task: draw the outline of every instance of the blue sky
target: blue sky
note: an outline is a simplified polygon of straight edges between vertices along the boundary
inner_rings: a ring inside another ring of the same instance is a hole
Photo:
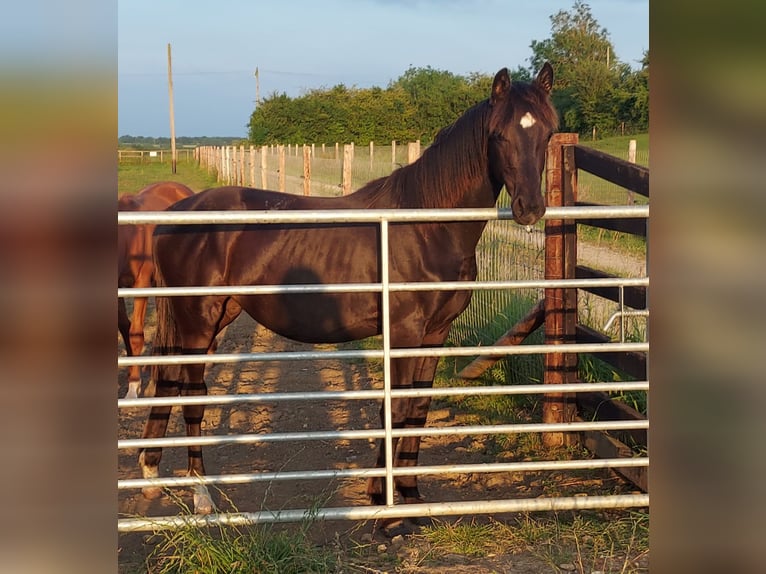
[[[342,83],[349,87],[386,86],[412,66],[433,68],[459,74],[475,72],[493,74],[503,67],[528,66],[532,41],[551,37],[550,16],[561,10],[570,11],[575,0],[261,0],[229,0],[213,3],[194,0],[118,0],[118,135],[170,136],[167,73],[167,43],[171,43],[176,136],[226,136],[245,137],[256,94],[255,68],[259,69],[261,99],[277,91],[295,97],[309,89],[326,88]],[[649,0],[592,0],[586,1],[599,25],[607,30],[619,60],[637,68],[644,51],[649,48]]]

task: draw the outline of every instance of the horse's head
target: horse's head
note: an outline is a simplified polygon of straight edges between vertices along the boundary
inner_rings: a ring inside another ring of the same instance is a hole
[[[530,225],[539,220],[545,212],[545,203],[541,191],[542,173],[544,169],[547,145],[558,123],[556,112],[550,100],[550,94],[553,82],[553,69],[546,61],[533,83],[512,83],[507,69],[500,70],[494,78],[490,99],[488,154],[491,176],[499,184],[504,184],[512,200],[513,219],[519,224]]]

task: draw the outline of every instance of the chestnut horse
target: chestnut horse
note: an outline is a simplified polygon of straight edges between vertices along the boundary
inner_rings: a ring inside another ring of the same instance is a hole
[[[242,210],[305,210],[403,208],[488,208],[495,205],[503,186],[510,196],[514,221],[531,226],[546,213],[541,186],[548,142],[559,122],[550,98],[554,72],[547,62],[532,82],[511,82],[507,68],[496,73],[488,98],[470,108],[450,126],[442,129],[420,159],[345,196],[331,198],[309,197],[234,186],[209,189],[172,206],[171,211]],[[201,286],[380,283],[380,226],[376,223],[298,224],[158,226],[153,237],[158,286]],[[333,343],[361,339],[381,333],[381,294],[367,292],[346,293],[301,293],[157,297],[158,327],[154,349],[161,354],[205,354],[214,348],[215,337],[243,311],[273,332],[304,343]],[[477,275],[475,250],[487,221],[401,222],[390,225],[389,256],[391,282],[474,281]],[[390,295],[390,340],[393,348],[437,347],[443,345],[453,321],[469,304],[471,289],[455,291],[396,291]],[[156,396],[206,395],[203,361],[197,364],[154,366]],[[438,357],[419,357],[392,359],[391,372],[393,388],[432,387]],[[393,398],[391,412],[394,428],[424,427],[431,398]],[[394,466],[415,466],[418,458],[420,437],[393,438]],[[142,436],[146,438],[164,437],[172,407],[153,406]],[[145,478],[157,478],[161,447],[142,448],[138,459]],[[396,476],[394,486],[405,503],[421,501],[416,476]],[[199,437],[204,405],[184,405],[183,412],[188,436]],[[188,475],[205,475],[201,445],[188,447]],[[367,492],[374,504],[386,504],[385,478],[369,478]],[[194,504],[197,513],[212,512],[213,504],[206,486],[195,486]],[[384,467],[386,455],[382,441],[378,449],[377,466]],[[146,487],[143,494],[151,499],[162,492],[158,487]]]
[[[152,235],[155,225],[118,225],[118,288],[141,288],[153,286],[154,265],[152,253]],[[135,194],[125,194],[118,198],[118,211],[163,211],[177,201],[191,196],[195,193],[185,185],[174,182],[160,182],[148,186]],[[132,319],[128,318],[125,302],[121,297],[118,301],[118,329],[123,339],[128,356],[139,356],[144,350],[144,325],[147,302],[147,297],[136,297],[133,302]],[[132,365],[129,369],[129,385],[125,398],[137,398],[141,383],[141,368]]]

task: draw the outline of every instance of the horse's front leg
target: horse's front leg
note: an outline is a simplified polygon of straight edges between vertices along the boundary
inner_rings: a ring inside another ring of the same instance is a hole
[[[396,359],[391,362],[392,372],[392,388],[405,388],[410,386],[412,379],[412,373],[415,366],[414,359]],[[368,480],[367,493],[374,505],[386,505],[386,499],[387,483],[385,477],[373,477]],[[391,402],[392,429],[399,429],[405,426],[410,398],[393,398]],[[383,469],[386,465],[387,452],[384,438],[379,443],[376,466]],[[385,429],[385,401],[380,406],[380,415],[381,427]],[[399,438],[395,437],[392,440],[392,451],[396,454]]]
[[[172,406],[156,406],[151,409],[141,438],[161,438],[165,436]],[[147,447],[142,449],[139,454],[139,465],[142,471],[143,478],[159,478],[159,464],[162,454],[162,447]],[[179,394],[179,385],[176,377],[167,376],[165,368],[160,367],[158,372],[155,397],[162,397],[175,396]],[[162,491],[161,487],[153,486],[147,486],[142,489],[143,495],[149,499],[159,498]]]
[[[413,397],[408,401],[406,417],[404,423],[404,428],[425,428],[431,401],[431,396],[425,397]],[[411,467],[417,465],[421,440],[420,436],[407,436],[400,439],[395,454],[394,466],[399,467],[407,466]],[[419,363],[416,368],[413,383],[413,388],[432,388],[439,357],[424,357],[419,359]],[[397,491],[402,497],[405,503],[415,503],[424,501],[418,490],[417,476],[398,476],[395,481]]]
[[[200,365],[188,365],[188,376],[187,380],[192,381],[184,385],[181,392],[182,396],[207,396],[207,388],[204,382],[204,364]],[[201,437],[201,425],[205,411],[205,405],[183,405],[183,412],[187,437]],[[210,514],[214,509],[212,498],[206,485],[200,483],[195,485],[193,498],[194,504],[194,512],[198,514]],[[188,449],[188,465],[187,476],[205,477],[205,471],[201,445],[190,445]]]

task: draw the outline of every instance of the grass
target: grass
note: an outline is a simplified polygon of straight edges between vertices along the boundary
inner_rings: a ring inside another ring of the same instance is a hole
[[[627,159],[630,140],[636,140],[636,163],[649,167],[649,133],[624,136],[617,136],[593,141],[588,138],[582,138],[579,142],[583,145],[623,159]]]
[[[649,518],[647,513],[631,511],[619,516],[606,512],[572,512],[533,516],[525,513],[508,523],[491,520],[487,523],[477,521],[450,523],[437,521],[434,526],[426,529],[422,535],[431,545],[430,559],[447,554],[458,554],[474,557],[483,557],[498,554],[517,554],[521,552],[529,552],[551,566],[551,571],[572,570],[581,573],[598,572],[613,572],[630,573],[649,570],[637,562],[648,554],[649,542],[648,530]]]
[[[193,160],[190,161],[178,161],[176,173],[172,173],[170,163],[150,162],[141,163],[131,162],[121,163],[118,167],[118,196],[127,193],[135,193],[150,184],[162,181],[173,181],[183,183],[196,192],[207,188],[217,186],[215,174],[209,174],[204,170],[200,169]]]
[[[327,574],[337,571],[338,554],[334,549],[317,546],[310,542],[309,530],[316,523],[314,510],[322,504],[318,500],[297,527],[281,528],[272,523],[244,526],[223,525],[201,526],[190,520],[178,529],[155,531],[148,542],[154,546],[145,563],[146,571],[155,574],[218,574],[228,572],[256,572],[260,574]],[[178,497],[168,490],[182,517],[194,517],[191,509]],[[222,496],[231,507],[228,512],[238,512],[232,502],[221,492]]]

